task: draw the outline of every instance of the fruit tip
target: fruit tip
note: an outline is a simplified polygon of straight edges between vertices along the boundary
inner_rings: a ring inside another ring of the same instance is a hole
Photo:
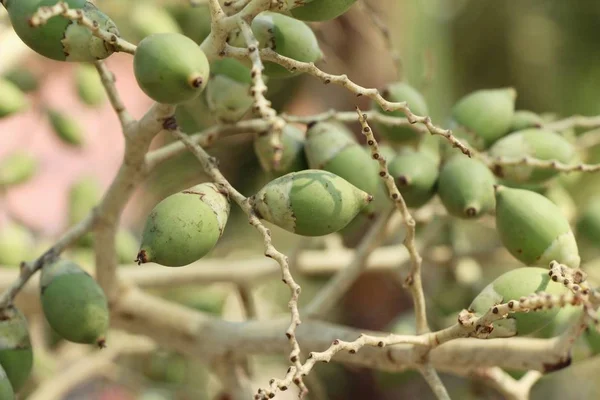
[[[149,262],[146,250],[141,249],[138,253],[137,256],[137,258],[133,261],[138,263],[138,265]]]
[[[494,191],[496,194],[505,189],[505,186],[499,184],[495,184],[493,185]]]
[[[190,85],[195,88],[200,88],[202,85],[204,81],[201,75],[195,75],[191,77],[190,76],[189,83]]]
[[[467,217],[472,218],[477,216],[479,212],[480,207],[477,205],[469,205],[464,209],[464,213]]]
[[[96,343],[98,347],[98,348],[103,349],[107,347],[106,343],[106,339],[105,338],[101,338],[97,340]]]

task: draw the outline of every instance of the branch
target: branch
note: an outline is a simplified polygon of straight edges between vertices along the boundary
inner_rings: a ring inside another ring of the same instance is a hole
[[[70,9],[67,3],[61,1],[51,6],[41,7],[34,13],[30,19],[31,26],[36,27],[46,24],[50,19],[57,16],[61,16],[76,22],[84,26],[90,30],[93,35],[101,39],[112,46],[115,51],[123,52],[131,54],[135,54],[136,46],[132,44],[115,34],[99,28],[99,26],[96,22],[85,16],[81,9]]]
[[[585,116],[575,115],[564,119],[551,122],[549,122],[543,125],[543,128],[551,130],[560,132],[574,127],[578,127],[587,128],[591,129],[600,127],[600,116]]]
[[[543,169],[549,169],[561,172],[569,173],[572,172],[588,172],[592,173],[600,171],[600,164],[564,164],[557,160],[542,160],[527,156],[520,158],[510,158],[502,157],[494,158],[487,156],[481,155],[481,157],[491,170],[497,173],[502,171],[502,167],[509,166],[516,166],[520,165],[533,167]]]
[[[298,300],[301,290],[300,286],[296,282],[291,274],[287,257],[276,249],[271,242],[271,235],[270,230],[265,227],[255,213],[250,200],[237,191],[226,179],[221,173],[216,165],[216,160],[208,155],[202,148],[194,143],[183,133],[176,129],[171,131],[174,137],[183,142],[186,146],[199,160],[204,170],[211,178],[215,182],[223,186],[230,196],[245,213],[248,217],[250,224],[256,228],[263,238],[266,256],[277,261],[280,266],[283,281],[289,288],[292,296],[288,304],[291,314],[291,320],[290,324],[286,330],[286,335],[292,348],[289,359],[296,365],[300,365],[300,347],[295,334],[295,330],[301,323],[298,307]],[[298,385],[303,392],[305,388],[299,377]]]
[[[434,369],[429,365],[419,368],[419,371],[426,381],[434,393],[438,400],[451,400],[447,390],[444,385],[435,369]]]
[[[133,118],[126,109],[122,100],[115,86],[116,79],[113,73],[108,69],[103,61],[96,61],[94,64],[98,72],[111,104],[119,119],[123,132],[134,120]]]

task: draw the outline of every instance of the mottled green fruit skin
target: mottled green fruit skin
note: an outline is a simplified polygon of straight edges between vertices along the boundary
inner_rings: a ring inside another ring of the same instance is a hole
[[[52,329],[65,339],[75,343],[88,344],[97,344],[103,348],[109,326],[109,313],[107,300],[105,294],[93,278],[76,264],[68,260],[58,260],[42,268],[40,280],[41,300],[43,311],[47,321]]]
[[[309,168],[326,170],[344,179],[362,191],[373,194],[377,191],[379,185],[378,166],[374,163],[372,158],[354,138],[352,134],[344,125],[325,122],[321,122],[312,125],[308,130],[306,136],[305,150]],[[373,212],[371,204],[364,211]]]
[[[0,187],[5,186],[9,186],[24,183],[34,176],[38,169],[38,161],[31,153],[24,151],[16,151],[0,159]]]
[[[258,135],[254,141],[254,150],[261,166],[264,171],[271,173],[276,177],[284,175],[288,173],[303,170],[309,168],[306,160],[305,151],[305,134],[297,127],[290,124],[286,124],[282,131],[281,141],[283,148],[281,159],[278,165],[274,166],[272,160],[273,160],[274,150],[268,134]]]
[[[134,73],[138,84],[145,94],[158,103],[169,104],[176,104],[191,100],[198,96],[206,87],[210,72],[210,66],[205,54],[195,42],[183,35],[176,33],[158,33],[146,37],[139,43],[134,56]]]
[[[251,109],[253,102],[253,97],[249,94],[250,88],[250,84],[240,83],[224,75],[216,75],[211,77],[204,92],[206,103],[209,109],[218,120],[224,123],[234,123],[240,120]]]
[[[53,131],[62,142],[70,146],[79,147],[84,144],[84,132],[78,121],[74,119],[69,115],[57,110],[50,109],[46,112]]]
[[[23,111],[29,107],[29,103],[23,92],[14,84],[6,79],[0,77],[0,93],[3,93],[0,97],[0,118],[4,118]]]
[[[15,32],[26,45],[36,52],[48,58],[59,61],[89,62],[103,59],[111,55],[114,51],[113,46],[94,36],[89,29],[61,16],[54,17],[41,27],[31,27],[28,21],[38,8],[42,6],[51,6],[56,4],[59,0],[5,0],[5,4]],[[100,11],[91,3],[85,0],[65,0],[70,9],[82,9],[87,17],[97,22],[99,27],[118,36],[119,32],[114,23],[110,18]]]
[[[9,379],[6,373],[0,364],[0,399],[7,400],[15,400],[15,394]]]
[[[80,100],[88,106],[95,107],[102,105],[107,98],[105,90],[99,75],[95,67],[90,64],[78,64],[75,74],[75,83],[77,94]]]
[[[239,61],[231,58],[224,58],[222,59],[213,61],[210,65],[210,70],[211,76],[223,75],[239,83],[252,85],[251,69]]]
[[[552,260],[565,264],[573,268],[579,267],[580,261],[578,248],[573,233],[567,220],[556,205],[546,197],[537,193],[526,190],[509,188],[504,186],[496,186],[496,226],[500,239],[508,251],[516,258],[525,264],[547,267]]]
[[[333,19],[345,13],[357,0],[307,0],[305,4],[291,10],[291,14],[297,19],[307,21],[325,21]]]
[[[342,178],[328,171],[308,169],[303,171],[289,173],[270,182],[253,196],[254,207],[260,217],[290,232],[305,236],[322,236],[341,230],[365,208],[372,200],[372,196],[360,190]]]
[[[568,290],[562,283],[551,281],[547,268],[528,267],[515,269],[507,272],[497,278],[482,291],[473,301],[469,307],[476,315],[483,315],[495,305],[513,300],[518,302],[521,297],[540,292],[556,295],[566,294]],[[552,322],[561,309],[556,307],[548,310],[523,313],[511,313],[507,319],[493,322],[494,330],[490,333],[490,338],[528,335],[536,332]]]
[[[268,48],[272,49],[281,55],[302,62],[316,62],[322,59],[323,55],[319,47],[317,39],[313,32],[308,25],[303,22],[281,14],[266,11],[259,14],[253,21],[251,25],[254,34],[259,42],[260,48]],[[275,63],[269,62],[264,62],[264,74],[273,78],[287,78],[298,75],[301,72],[292,72],[281,66]],[[232,43],[239,46],[243,47],[247,46],[242,34],[238,31],[235,38]]]
[[[540,128],[543,126],[544,122],[543,118],[537,114],[531,111],[525,110],[516,110],[513,115],[513,116],[509,130],[509,132],[514,132],[530,128]]]
[[[23,226],[10,221],[0,226],[0,265],[17,267],[22,262],[26,260],[30,257],[30,253],[34,246],[34,238],[31,232]]]
[[[448,213],[456,217],[466,219],[475,219],[494,210],[495,204],[494,188],[495,180],[494,176],[485,164],[477,160],[469,158],[459,154],[449,159],[443,166],[439,175],[438,188],[438,194]]]
[[[518,131],[510,134],[494,143],[489,150],[489,155],[495,158],[503,157],[507,159],[521,159],[526,156],[542,160],[556,160],[562,163],[571,163],[576,156],[576,152],[574,146],[562,136],[552,131],[534,128]],[[558,171],[550,169],[545,169],[524,165],[519,165],[515,166],[504,166],[497,168],[494,173],[505,180],[515,183],[524,183],[535,184],[544,182],[558,174]]]
[[[498,139],[507,133],[513,120],[516,96],[516,90],[513,88],[502,88],[500,89],[494,89],[478,90],[467,95],[458,101],[452,109],[452,116],[455,121],[482,139],[486,147],[490,145]]]
[[[30,340],[26,317],[12,305],[4,311],[5,317],[0,323],[0,364],[4,370],[9,380],[14,391],[17,392],[21,389],[30,376],[33,364],[33,353]]]
[[[422,151],[417,151],[407,148],[401,150],[395,158],[388,164],[388,169],[396,184],[407,206],[416,208],[421,206],[428,202],[435,195],[437,188],[437,182],[439,173],[438,164],[430,154]]]
[[[5,79],[17,86],[21,91],[26,93],[36,91],[39,87],[39,81],[37,77],[32,72],[25,68],[20,67],[11,70],[4,74],[3,77]]]
[[[229,215],[230,205],[226,196],[218,191],[217,185],[210,183],[204,183],[167,197],[154,207],[147,219],[142,236],[140,251],[138,255],[139,263],[152,262],[165,266],[174,267],[185,266],[200,259],[213,249],[222,234]]]
[[[404,82],[397,82],[389,84],[382,92],[382,95],[386,100],[394,102],[407,102],[407,105],[414,114],[422,116],[429,114],[428,106],[424,98],[415,88]],[[420,141],[423,135],[406,126],[391,126],[376,122],[375,125],[377,132],[381,133],[384,137],[392,142],[400,144],[408,144]],[[373,109],[382,114],[389,116],[405,118],[406,116],[401,110],[391,111],[392,112],[384,111],[377,102],[373,102]]]

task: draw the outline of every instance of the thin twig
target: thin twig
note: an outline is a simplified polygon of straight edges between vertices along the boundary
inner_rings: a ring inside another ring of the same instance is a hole
[[[433,369],[430,365],[426,365],[418,370],[426,381],[436,396],[440,400],[450,400],[450,397],[446,388],[435,369]]]
[[[135,121],[134,119],[130,114],[125,107],[123,102],[116,88],[115,83],[116,79],[113,73],[108,69],[103,61],[96,61],[94,64],[98,72],[111,104],[119,119],[123,132],[127,127],[128,125]]]

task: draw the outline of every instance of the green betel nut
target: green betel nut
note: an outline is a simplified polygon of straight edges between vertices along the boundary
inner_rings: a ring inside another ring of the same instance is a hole
[[[459,154],[449,159],[443,166],[439,175],[438,188],[438,194],[448,213],[456,217],[466,219],[473,219],[478,218],[485,214],[493,211],[495,206],[494,190],[495,178],[486,165],[477,160],[469,158]]]
[[[291,10],[292,17],[306,21],[325,21],[333,19],[345,13],[357,0],[305,0],[300,2],[296,1],[292,1],[294,5],[301,4]]]
[[[251,109],[253,102],[253,98],[249,95],[250,88],[250,84],[244,84],[223,75],[216,75],[211,77],[207,85],[204,95],[208,108],[215,116],[219,120],[224,123],[234,123],[240,120]]]
[[[508,302],[512,300],[516,302],[522,297],[541,292],[553,295],[567,294],[568,290],[561,282],[555,282],[551,280],[547,269],[535,267],[513,269],[497,278],[483,290],[473,301],[469,307],[469,310],[480,316],[485,314],[495,305]],[[506,319],[493,322],[494,328],[488,338],[496,338],[528,335],[538,331],[553,321],[562,308],[554,307],[549,310],[511,313]]]
[[[577,244],[569,223],[555,204],[544,196],[537,193],[521,189],[514,189],[503,186],[496,186],[496,227],[501,240],[508,251],[516,258],[527,265],[534,265],[548,267],[549,263],[554,260],[573,268],[578,268],[580,264],[580,258]]]
[[[387,100],[393,102],[406,102],[411,111],[417,115],[423,116],[429,114],[428,106],[424,98],[416,89],[404,82],[395,82],[387,86],[382,92],[382,96]],[[407,144],[418,142],[424,136],[408,126],[391,126],[383,123],[375,122],[376,131],[382,134],[385,138],[394,143]],[[395,117],[405,118],[406,116],[401,110],[391,111],[392,112],[384,111],[377,102],[373,102],[373,109],[384,115]]]
[[[514,114],[515,102],[517,94],[515,88],[503,88],[495,89],[479,90],[465,96],[456,103],[452,110],[452,116],[456,123],[477,136],[483,140],[485,148],[490,145],[508,132],[513,119]]]
[[[0,159],[0,188],[24,183],[34,176],[38,169],[38,161],[31,153],[24,151],[16,151]]]
[[[94,66],[89,64],[81,64],[77,66],[75,73],[75,84],[77,93],[80,100],[87,105],[94,107],[102,105],[106,99],[106,93],[98,72]]]
[[[305,135],[300,129],[295,126],[287,123],[282,130],[281,141],[283,148],[280,162],[277,166],[273,165],[274,149],[271,143],[271,138],[269,134],[259,134],[254,141],[254,150],[260,164],[264,171],[274,173],[274,175],[279,176],[292,172],[307,169],[308,167],[305,155]]]
[[[228,198],[215,183],[204,183],[167,197],[154,207],[147,219],[143,233],[138,258],[139,263],[153,262],[164,266],[175,267],[184,266],[196,261],[208,254],[216,245],[224,230],[230,211],[230,204]]]
[[[593,201],[586,207],[578,218],[576,227],[577,239],[586,239],[590,244],[594,244],[594,248],[600,241],[600,201],[597,200]]]
[[[84,143],[84,132],[78,121],[70,116],[60,111],[52,109],[47,109],[47,116],[53,131],[62,142],[70,146],[81,147]]]
[[[31,256],[31,252],[34,247],[34,235],[25,227],[10,220],[0,226],[0,265],[18,267],[20,263],[26,260]]]
[[[284,15],[272,12],[262,12],[253,20],[251,25],[253,33],[259,42],[260,48],[269,48],[275,51],[282,56],[303,62],[316,62],[322,59],[323,55],[315,35],[308,25],[303,22]],[[264,74],[270,77],[277,78],[285,78],[294,76],[299,74],[299,72],[292,72],[277,64],[270,62],[264,62]],[[239,30],[234,32],[230,38],[230,42],[234,45],[241,47],[247,46],[242,34]]]
[[[0,364],[4,370],[9,380],[14,391],[17,392],[21,389],[30,376],[33,364],[33,355],[27,323],[25,316],[17,309],[13,306],[10,306],[3,311],[3,318],[0,322]]]
[[[522,130],[530,128],[540,128],[543,126],[544,122],[543,118],[539,115],[531,111],[525,110],[516,110],[513,115],[513,117],[510,125],[509,132],[513,132]]]
[[[23,92],[14,84],[6,79],[0,77],[0,93],[2,94],[0,97],[0,118],[7,117],[20,112],[24,111],[29,107],[29,103]]]
[[[542,160],[554,160],[564,163],[571,163],[577,155],[574,146],[562,136],[552,131],[534,128],[515,132],[497,141],[489,150],[489,155],[495,158],[504,158],[510,160],[519,160],[525,157],[531,157]],[[545,182],[559,173],[555,169],[539,168],[527,165],[498,166],[495,170],[496,175],[513,183],[526,183],[533,184]]]
[[[0,364],[0,398],[4,400],[15,400],[15,394],[9,379],[6,373]]]
[[[51,328],[63,338],[72,342],[84,344],[95,344],[100,347],[104,347],[109,326],[109,311],[106,296],[93,277],[72,261],[61,259],[45,266],[42,270],[40,279],[41,299],[42,306],[45,317]]]
[[[435,195],[437,187],[437,181],[439,173],[438,164],[434,158],[428,153],[424,151],[417,151],[405,148],[400,150],[398,154],[389,164],[388,169],[390,174],[394,179],[399,190],[407,206],[416,208],[420,207],[426,203]]]
[[[159,33],[147,37],[139,43],[134,56],[134,73],[138,84],[145,94],[158,103],[171,104],[176,104],[191,100],[198,96],[206,87],[210,71],[210,66],[205,54],[195,42],[186,36],[176,33]]]
[[[12,69],[4,74],[2,77],[16,86],[22,91],[26,93],[36,91],[39,87],[39,81],[36,75],[26,68],[20,65],[19,67]]]
[[[261,218],[274,224],[290,232],[305,236],[322,236],[341,230],[362,210],[372,201],[372,196],[362,191],[342,178],[327,171],[310,169],[302,171],[290,173],[274,180],[267,184],[257,193],[252,198],[255,210]]]
[[[5,0],[5,4],[14,29],[17,34],[24,43],[36,52],[48,58],[59,61],[90,62],[103,59],[111,55],[114,51],[113,46],[92,34],[90,29],[66,18],[59,16],[51,18],[46,24],[36,27],[31,26],[29,21],[38,8],[44,6],[54,6],[59,0]],[[99,28],[119,37],[119,32],[113,21],[90,2],[85,0],[65,0],[70,9],[80,9],[86,17],[97,23]]]
[[[352,134],[344,125],[326,122],[319,122],[310,126],[307,132],[305,150],[309,168],[326,170],[344,179],[354,186],[363,191],[371,194],[376,193],[379,185],[378,167],[371,157],[355,139]],[[368,206],[364,211],[373,212],[372,207]]]

